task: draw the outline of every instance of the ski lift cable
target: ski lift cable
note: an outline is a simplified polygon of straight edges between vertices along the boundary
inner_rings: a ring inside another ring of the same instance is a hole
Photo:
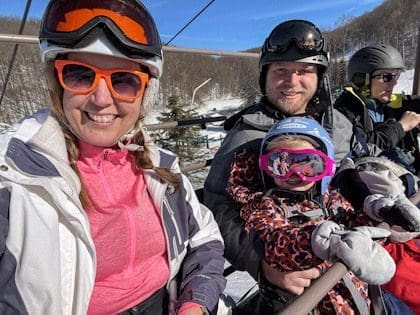
[[[192,19],[177,32],[165,45],[169,45],[169,43],[170,43],[183,31],[200,15],[216,0],[211,0],[208,4],[195,15]]]
[[[5,80],[3,85],[3,89],[0,98],[0,106],[1,106],[5,93],[8,82],[9,81],[12,70],[17,53],[18,48],[20,44],[15,44],[12,54],[12,56],[9,62],[8,69]],[[19,34],[22,34],[25,26],[32,0],[27,0],[25,9],[22,21],[20,25],[19,32]]]

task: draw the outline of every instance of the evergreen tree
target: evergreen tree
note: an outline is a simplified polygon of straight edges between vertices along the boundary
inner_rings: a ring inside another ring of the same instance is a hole
[[[191,126],[163,129],[156,133],[155,137],[157,144],[177,154],[181,161],[192,161],[199,156],[197,148],[199,147],[200,143],[200,133],[199,135],[200,126],[196,125]],[[174,94],[169,97],[167,107],[165,111],[161,112],[161,116],[157,118],[161,123],[165,122],[185,120],[199,117],[195,110],[189,109],[190,106],[183,102],[178,94]]]

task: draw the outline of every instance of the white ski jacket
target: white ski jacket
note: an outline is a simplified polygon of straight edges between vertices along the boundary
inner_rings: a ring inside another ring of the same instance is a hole
[[[46,108],[34,114],[0,134],[0,314],[86,314],[94,282],[96,266],[95,249],[90,233],[88,219],[79,201],[80,181],[69,165],[63,133],[58,123]],[[170,315],[185,301],[192,301],[202,304],[209,310],[214,308],[225,285],[223,251],[223,242],[217,225],[210,211],[199,203],[191,185],[183,174],[181,188],[176,191],[170,186],[162,182],[153,170],[143,170],[147,186],[156,206],[160,209],[167,240],[170,277],[167,286],[170,296]],[[151,144],[151,154],[154,165],[169,168],[179,173],[179,168],[176,156]]]

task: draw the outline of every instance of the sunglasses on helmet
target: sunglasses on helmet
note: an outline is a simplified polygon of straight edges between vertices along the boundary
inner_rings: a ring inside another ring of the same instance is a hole
[[[40,39],[46,39],[50,42],[69,47],[74,47],[94,29],[98,27],[105,28],[118,38],[120,44],[135,54],[144,53],[144,54],[161,55],[161,45],[159,36],[154,22],[151,16],[147,10],[139,1],[133,0],[75,0],[71,1],[65,0],[56,0],[49,3],[44,15],[40,33]]]
[[[133,101],[141,95],[142,95],[149,78],[147,73],[139,71],[124,69],[101,69],[85,63],[69,60],[55,60],[54,64],[57,71],[60,84],[64,89],[77,94],[87,94],[93,91],[98,85],[100,78],[104,78],[107,85],[113,96],[119,99],[127,101]]]
[[[267,39],[264,46],[265,50],[270,53],[282,53],[286,51],[291,44],[293,44],[300,50],[307,53],[315,53],[322,52],[324,45],[324,39],[321,33],[317,27],[311,23],[301,20],[293,20],[280,24],[275,28]]]
[[[286,180],[295,174],[305,181],[311,182],[318,181],[327,176],[332,176],[334,173],[335,165],[335,161],[319,150],[313,149],[276,149],[264,155],[260,155],[259,159],[260,169],[266,172],[266,174],[272,177]]]
[[[372,75],[372,78],[380,78],[383,82],[387,83],[392,81],[393,80],[398,80],[400,75],[400,73],[381,73],[383,74]]]

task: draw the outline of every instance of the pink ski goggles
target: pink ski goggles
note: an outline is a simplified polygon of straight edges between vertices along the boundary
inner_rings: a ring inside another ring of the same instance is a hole
[[[335,161],[319,150],[313,149],[276,149],[264,155],[260,155],[259,160],[260,169],[264,171],[271,177],[282,179],[287,179],[295,174],[301,178],[302,180],[311,182],[320,180],[326,176],[330,176],[334,175],[335,167]]]

